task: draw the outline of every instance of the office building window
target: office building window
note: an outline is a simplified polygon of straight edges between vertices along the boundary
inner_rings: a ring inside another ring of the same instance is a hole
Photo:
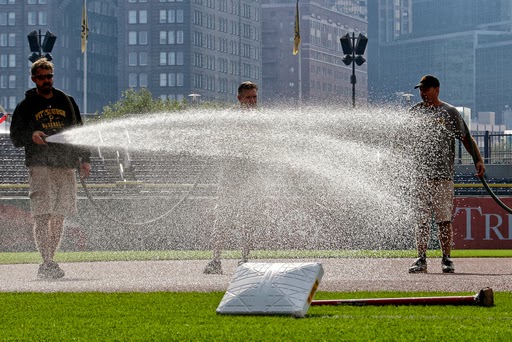
[[[8,36],[8,46],[14,47],[16,42],[16,35],[14,33],[10,33]]]
[[[184,11],[179,9],[176,12],[176,22],[179,23],[183,23],[184,21]]]
[[[148,64],[148,53],[146,52],[140,52],[139,55],[139,65],[142,66],[147,66]]]
[[[16,54],[9,54],[9,67],[14,68],[16,67]]]
[[[136,45],[137,43],[137,32],[135,31],[132,31],[128,32],[128,44],[131,45]]]
[[[143,73],[139,74],[139,85],[141,88],[149,86],[148,85],[148,74],[146,73]]]
[[[179,65],[184,65],[184,56],[183,52],[177,52],[176,55],[176,64]]]
[[[14,26],[15,24],[15,14],[14,12],[10,12],[8,15],[8,25],[10,26]]]
[[[177,44],[183,44],[184,42],[184,31],[177,31],[176,33],[177,35],[176,40]]]
[[[176,74],[174,73],[169,73],[168,76],[168,86],[171,87],[175,87],[176,85]]]
[[[166,44],[167,40],[167,32],[165,31],[160,31],[160,35],[159,42],[161,44]]]
[[[146,31],[140,31],[139,34],[139,45],[147,45],[148,43],[148,32]]]
[[[16,76],[14,75],[9,75],[9,83],[8,87],[11,89],[16,88]]]
[[[160,75],[160,86],[162,87],[166,87],[167,85],[167,74],[163,73],[161,74]]]
[[[17,103],[16,101],[16,97],[14,96],[9,96],[9,101],[8,108],[13,108],[13,109],[15,108]]]
[[[172,9],[167,11],[167,22],[170,23],[175,23],[176,21],[176,10]]]
[[[129,62],[128,60],[129,67],[130,66],[137,66],[137,60],[138,54],[135,52],[130,52],[128,55]]]
[[[142,24],[147,24],[148,20],[147,22],[148,15],[147,17],[147,10],[143,10],[139,11],[139,23]]]
[[[47,25],[47,12],[45,11],[41,11],[43,12],[38,12],[38,19],[39,25]]]
[[[29,26],[33,26],[37,25],[36,14],[37,13],[32,11],[27,13],[27,23]],[[0,17],[0,25],[2,24],[1,21],[1,14]]]
[[[175,44],[175,31],[168,31],[167,38],[167,43],[171,45]]]
[[[137,22],[137,11],[133,10],[129,11],[128,12],[128,24],[136,24]]]
[[[168,55],[168,65],[176,65],[176,53],[174,52],[169,52]]]
[[[177,86],[182,87],[184,84],[184,77],[183,73],[177,73],[176,78],[176,82]]]
[[[165,52],[160,52],[159,64],[162,65],[166,65],[167,63],[167,53]]]
[[[137,81],[137,74],[135,73],[130,73],[128,79],[128,85],[130,88],[134,88],[137,87],[138,82]]]

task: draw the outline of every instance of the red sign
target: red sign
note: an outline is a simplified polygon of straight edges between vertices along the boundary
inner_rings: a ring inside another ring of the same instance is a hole
[[[454,201],[454,219],[453,223],[454,235],[454,249],[512,249],[512,215],[499,206],[491,197],[456,197]],[[512,197],[499,198],[508,207],[512,207]]]

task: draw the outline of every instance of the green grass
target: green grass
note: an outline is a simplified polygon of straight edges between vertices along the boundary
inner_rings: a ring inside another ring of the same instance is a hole
[[[56,256],[56,261],[61,262],[118,261],[170,260],[207,260],[212,258],[212,253],[207,251],[95,251],[93,252],[58,252]],[[306,258],[343,258],[358,257],[387,258],[412,258],[416,257],[416,251],[412,250],[381,250],[377,251],[367,250],[291,250],[272,251],[259,250],[251,252],[251,259],[283,259]],[[4,252],[0,254],[0,264],[40,263],[40,255],[36,252],[25,252],[21,253],[13,252]],[[512,257],[512,250],[454,250],[451,257]],[[240,259],[240,251],[224,251],[222,257],[228,259],[233,258]],[[428,252],[428,257],[441,257],[440,250],[432,250]]]
[[[310,308],[305,318],[299,319],[286,316],[249,316],[217,315],[215,311],[223,295],[219,292],[203,293],[0,293],[1,310],[0,341],[235,341],[487,341],[509,341],[512,334],[512,293],[495,293],[495,306],[490,308],[473,306],[314,306]],[[369,298],[455,295],[471,295],[467,293],[424,293],[376,292],[336,293],[318,292],[315,299]]]

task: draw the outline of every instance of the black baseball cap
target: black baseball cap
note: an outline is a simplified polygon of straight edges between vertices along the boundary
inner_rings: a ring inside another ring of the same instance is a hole
[[[426,75],[422,77],[419,84],[417,84],[414,88],[416,89],[420,87],[423,87],[428,88],[432,87],[436,88],[440,86],[440,82],[439,81],[435,76],[431,75]]]

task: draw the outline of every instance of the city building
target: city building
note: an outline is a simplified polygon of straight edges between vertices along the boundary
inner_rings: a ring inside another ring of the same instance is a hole
[[[118,64],[119,74],[117,87],[121,91],[130,88],[137,89],[146,88],[156,97],[169,100],[236,101],[236,95],[239,84],[244,81],[252,81],[260,84],[262,72],[261,43],[261,6],[259,0],[241,0],[237,1],[219,0],[130,0],[119,2],[119,38],[117,46],[119,54]]]
[[[440,79],[442,99],[456,106],[470,108],[476,121],[479,112],[496,112],[496,124],[501,125],[505,120],[503,114],[511,103],[508,96],[512,90],[512,70],[509,66],[508,60],[512,50],[512,3],[507,0],[488,1],[480,0],[453,0],[448,2],[439,0],[375,0],[368,3],[369,60],[373,62],[368,65],[369,98],[371,102],[376,103],[392,101],[399,92],[416,94],[415,100],[420,101],[419,97],[413,88],[424,74],[434,74]]]
[[[350,82],[353,67],[342,62],[343,54],[340,42],[340,38],[348,33],[357,37],[359,33],[366,35],[367,25],[365,14],[350,15],[342,13],[342,9],[352,10],[354,8],[347,5],[343,6],[347,1],[320,0],[322,1],[303,0],[299,1],[299,18],[301,38],[301,43],[298,55],[292,55],[296,10],[296,0],[263,0],[263,82],[265,86],[262,94],[265,101],[280,103],[303,101],[311,104],[328,102],[346,104],[351,103],[352,86]],[[356,91],[358,101],[365,103],[367,96],[367,75],[366,64],[356,67]],[[354,4],[354,0],[349,3]]]
[[[12,112],[18,102],[23,100],[25,90],[34,86],[30,79],[30,64],[28,58],[31,53],[27,38],[28,33],[35,31],[42,45],[45,36],[48,31],[57,37],[51,53],[55,67],[55,87],[59,88],[74,97],[83,111],[84,57],[81,51],[81,42],[80,38],[81,26],[82,2],[65,0],[0,0],[0,104],[8,112]],[[117,40],[117,22],[116,17],[117,1],[93,1],[88,1],[89,35],[87,76],[88,80],[88,112],[99,111],[106,104],[117,99],[117,50],[112,48]]]

